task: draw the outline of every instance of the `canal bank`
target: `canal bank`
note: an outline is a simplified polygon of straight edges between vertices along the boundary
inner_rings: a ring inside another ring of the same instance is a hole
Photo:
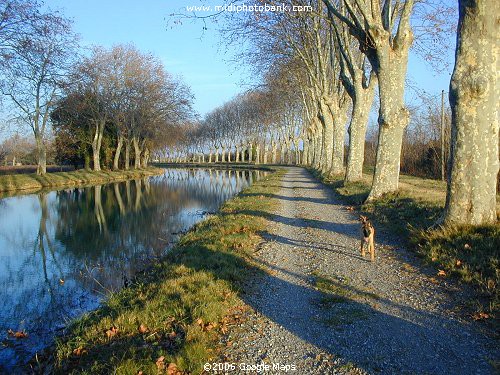
[[[113,295],[97,310],[85,315],[68,328],[67,335],[57,341],[56,347],[45,355],[40,355],[31,364],[36,371],[67,373],[74,371],[93,373],[107,373],[115,371],[129,373],[156,373],[160,367],[174,363],[181,369],[199,373],[203,362],[210,358],[215,358],[219,336],[238,321],[243,304],[238,295],[242,281],[260,270],[250,262],[250,256],[261,240],[259,233],[265,229],[264,212],[271,212],[273,208],[267,196],[277,190],[279,174],[272,174],[257,182],[223,205],[219,214],[211,216],[194,227],[162,261],[138,275],[128,287]]]
[[[10,196],[18,194],[34,193],[44,189],[52,189],[60,187],[100,184],[116,181],[121,181],[162,174],[164,169],[154,167],[150,167],[142,169],[137,169],[114,171],[90,171],[85,169],[68,172],[59,172],[47,173],[41,176],[36,174],[17,174],[0,176],[0,197],[5,196]]]

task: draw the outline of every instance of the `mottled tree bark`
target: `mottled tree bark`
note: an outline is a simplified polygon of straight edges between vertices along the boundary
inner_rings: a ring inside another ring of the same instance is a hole
[[[119,168],[119,163],[121,151],[123,144],[124,141],[124,137],[120,135],[118,135],[117,147],[114,155],[113,164],[113,168],[114,170],[118,170]]]
[[[132,138],[132,142],[134,149],[134,169],[139,169],[141,166],[141,151],[139,146],[139,142],[136,136]]]
[[[452,111],[452,127],[447,196],[444,219],[446,224],[470,224],[474,225],[497,222],[496,201],[497,180],[499,169],[499,115],[500,81],[498,76],[500,52],[500,36],[498,27],[500,18],[500,3],[496,0],[459,0],[459,18],[455,67],[450,84],[450,103]]]
[[[125,170],[129,170],[130,166],[130,140],[126,139],[125,142],[125,162],[124,166]]]
[[[94,135],[92,140],[93,164],[94,171],[101,171],[100,162],[100,153],[103,135],[106,120],[96,120],[95,123],[95,130]]]
[[[339,103],[332,103],[330,106],[332,113],[334,121],[333,130],[333,149],[331,166],[330,173],[333,175],[339,175],[344,173],[345,135],[345,129],[347,118],[347,105],[342,105]]]
[[[261,144],[257,143],[255,149],[255,163],[256,165],[259,164],[260,158],[260,145]]]
[[[333,148],[333,140],[334,122],[332,114],[328,105],[325,100],[321,99],[319,103],[320,114],[321,114],[320,120],[323,128],[321,142],[322,140],[321,150],[320,170],[324,173],[330,172],[332,166]]]
[[[37,158],[37,174],[40,175],[44,175],[46,172],[46,149],[45,144],[42,137],[39,133],[35,133],[36,148]]]
[[[285,164],[286,162],[286,146],[284,142],[280,142],[280,164]]]
[[[355,83],[356,87],[356,93],[352,98],[353,104],[352,109],[351,122],[349,128],[349,144],[345,182],[353,182],[361,180],[363,171],[365,143],[366,132],[369,115],[370,110],[372,106],[374,98],[375,90],[374,78],[372,77],[370,84],[366,89],[360,84]]]
[[[248,162],[251,163],[252,163],[253,159],[253,147],[251,146],[254,146],[250,143],[248,146]]]
[[[277,160],[277,143],[273,140],[271,141],[272,155],[272,164],[276,164]]]
[[[395,50],[389,45],[382,45],[377,51],[378,59],[377,71],[379,86],[380,105],[378,122],[379,126],[379,134],[375,168],[372,186],[367,201],[375,199],[387,193],[397,191],[399,179],[402,138],[409,121],[409,113],[404,102],[404,92],[408,58],[408,52],[412,39],[412,33],[408,29],[406,38],[400,40],[400,44]]]
[[[222,151],[221,162],[224,163],[226,162],[226,148],[224,147],[222,147]]]

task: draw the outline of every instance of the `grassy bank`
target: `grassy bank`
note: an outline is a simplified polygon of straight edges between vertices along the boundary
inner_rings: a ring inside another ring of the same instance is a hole
[[[13,195],[10,193],[25,192],[35,192],[41,189],[104,183],[112,181],[116,181],[125,180],[160,174],[164,171],[158,168],[151,167],[142,169],[122,171],[98,171],[80,170],[68,172],[61,172],[47,173],[42,176],[35,174],[16,174],[0,176],[0,193],[8,193],[8,195]]]
[[[442,228],[431,228],[443,212],[446,192],[446,186],[444,182],[401,175],[398,193],[387,195],[373,203],[362,204],[368,195],[371,184],[371,176],[365,175],[363,181],[344,185],[342,178],[324,178],[312,171],[333,189],[346,203],[368,214],[374,222],[385,227],[402,239],[424,259],[435,266],[437,270],[444,270],[447,275],[457,276],[460,280],[475,285],[478,292],[478,298],[471,302],[471,311],[475,311],[474,317],[498,322],[498,315],[500,307],[500,250],[500,224],[475,227],[465,226]]]
[[[225,203],[219,214],[210,217],[197,225],[185,235],[164,260],[138,276],[131,286],[111,296],[101,308],[84,316],[70,326],[68,335],[58,341],[55,351],[43,363],[51,363],[50,367],[44,369],[52,373],[125,374],[155,374],[160,373],[179,374],[172,369],[194,373],[201,373],[203,364],[208,360],[216,358],[219,336],[240,319],[243,303],[238,296],[242,280],[260,270],[252,264],[251,255],[261,238],[258,234],[265,230],[265,218],[245,214],[251,210],[270,212],[273,208],[272,201],[263,195],[275,193],[278,188],[276,182],[280,177],[279,171],[254,184],[237,197]],[[34,363],[35,370],[39,364]]]

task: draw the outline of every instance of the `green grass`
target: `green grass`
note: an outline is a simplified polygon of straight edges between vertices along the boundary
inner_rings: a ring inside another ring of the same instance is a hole
[[[262,271],[251,261],[251,255],[261,239],[259,233],[265,232],[265,221],[263,217],[246,214],[250,209],[271,212],[274,207],[274,202],[263,195],[278,191],[275,182],[279,180],[281,172],[277,172],[256,183],[244,191],[247,195],[243,194],[225,203],[218,215],[212,216],[197,225],[185,235],[164,260],[138,276],[131,286],[111,296],[101,308],[78,319],[70,326],[68,335],[58,340],[53,355],[53,367],[50,372],[60,373],[109,374],[137,374],[140,370],[145,374],[159,373],[156,361],[163,356],[164,366],[174,362],[179,369],[193,373],[201,373],[204,362],[217,359],[218,338],[241,316],[245,306],[239,296],[242,281],[249,276]]]
[[[386,195],[376,201],[364,204],[371,185],[371,176],[365,175],[361,182],[344,184],[341,178],[324,178],[316,172],[311,171],[319,178],[332,187],[335,192],[349,205],[368,215],[376,224],[388,229],[402,239],[423,258],[438,269],[445,270],[447,274],[455,275],[462,281],[473,284],[478,292],[474,310],[489,312],[492,321],[497,319],[500,306],[500,240],[500,224],[473,227],[467,226],[442,228],[435,225],[443,211],[445,202],[446,188],[445,182],[402,175],[400,179],[400,187],[397,193]]]
[[[17,174],[0,176],[0,193],[2,196],[30,192],[35,192],[47,188],[51,188],[103,183],[111,181],[124,180],[159,174],[163,173],[162,169],[150,167],[149,168],[114,171],[98,171],[80,170],[68,172],[61,172],[47,173],[41,176],[34,174]]]

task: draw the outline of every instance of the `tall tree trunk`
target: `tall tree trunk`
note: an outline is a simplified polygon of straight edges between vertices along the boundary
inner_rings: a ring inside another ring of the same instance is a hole
[[[209,164],[212,163],[212,156],[213,152],[212,149],[210,149],[209,154],[209,158],[208,162]]]
[[[316,139],[315,144],[316,142],[315,151],[315,169],[320,170],[320,172],[322,168],[323,148],[324,143],[323,141],[324,133],[322,128],[319,128],[319,130],[317,133]]]
[[[255,164],[258,165],[260,160],[260,145],[261,144],[257,143],[255,149]]]
[[[147,167],[149,162],[150,152],[148,148],[146,147],[144,147],[142,153],[142,160],[141,165],[145,168]]]
[[[123,145],[124,137],[120,135],[118,135],[117,147],[115,153],[113,163],[113,169],[115,170],[119,170],[119,162],[121,151]]]
[[[127,139],[125,141],[125,159],[124,166],[125,170],[129,170],[130,166],[130,141],[131,140]]]
[[[139,145],[139,141],[135,135],[132,139],[132,141],[134,149],[134,169],[139,169],[141,166],[141,151]]]
[[[404,91],[408,60],[408,52],[413,40],[412,32],[409,28],[402,36],[398,36],[398,41],[394,48],[390,45],[388,32],[382,33],[377,37],[373,36],[377,45],[376,54],[376,61],[371,60],[378,77],[380,104],[378,123],[379,127],[379,134],[375,168],[372,186],[367,201],[373,200],[387,193],[397,191],[398,187],[400,168],[400,161],[403,133],[409,122],[409,112],[404,103]]]
[[[352,107],[351,122],[349,126],[349,144],[345,182],[351,182],[360,181],[363,176],[364,153],[366,132],[369,115],[373,103],[375,92],[375,81],[372,76],[369,87],[363,88],[361,82],[357,83],[355,89],[355,94],[352,98],[353,103]]]
[[[451,152],[450,154],[447,195],[444,218],[446,224],[471,224],[475,225],[496,222],[496,195],[499,166],[499,121],[498,102],[500,95],[500,80],[498,75],[500,43],[498,26],[500,11],[500,2],[493,0],[474,1],[470,0],[459,0],[459,17],[455,66],[450,85],[450,103],[452,111]]]
[[[95,122],[95,132],[92,141],[93,163],[94,171],[101,171],[100,160],[100,153],[103,135],[106,120],[99,120]]]
[[[333,155],[333,141],[334,121],[330,110],[325,100],[320,98],[319,105],[321,117],[320,120],[323,128],[322,135],[322,141],[320,166],[322,173],[327,173],[331,170],[332,164],[331,166]]]
[[[253,145],[250,143],[248,146],[248,162],[251,163],[252,163],[253,159]]]
[[[226,162],[226,148],[224,147],[222,147],[222,151],[221,162],[224,163]]]
[[[219,148],[215,149],[215,163],[218,163],[219,161],[219,149],[217,149]]]
[[[287,163],[288,165],[292,165],[292,159],[293,151],[292,153],[291,143],[286,143],[286,155]]]
[[[264,143],[263,150],[263,164],[267,164],[268,163],[268,159],[269,155],[268,156],[269,148],[267,143]]]
[[[277,160],[277,143],[275,141],[271,141],[272,153],[272,164],[276,164]]]
[[[327,171],[333,175],[339,175],[344,173],[344,164],[345,142],[345,127],[347,119],[347,115],[348,101],[341,98],[337,95],[329,100],[328,100],[327,104],[331,114],[333,122],[333,142],[332,140],[333,147],[331,164],[331,168]]]
[[[286,146],[284,142],[280,142],[280,164],[285,164],[286,162],[286,153],[285,148]]]
[[[244,145],[242,145],[241,150],[241,161],[243,164],[246,160],[246,146]]]
[[[230,163],[231,163],[231,149],[229,148],[227,155],[227,162]]]
[[[235,162],[238,163],[239,163],[240,159],[240,155],[239,146],[235,145]]]
[[[37,175],[42,175],[46,174],[46,148],[41,134],[37,132],[35,132],[36,149],[37,159]]]

